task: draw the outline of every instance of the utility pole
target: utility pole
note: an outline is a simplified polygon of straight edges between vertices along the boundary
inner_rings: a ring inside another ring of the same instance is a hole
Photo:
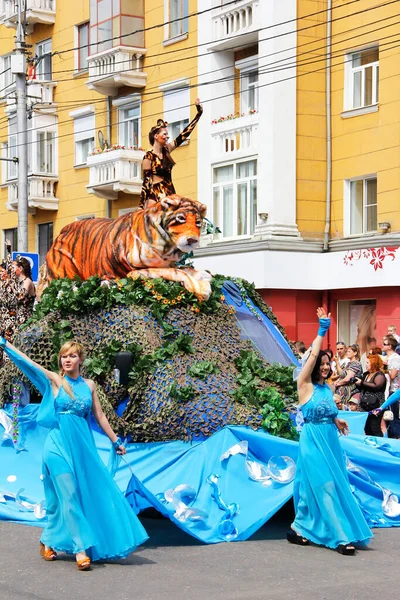
[[[26,0],[19,0],[18,5],[18,22],[16,36],[15,51],[11,59],[11,71],[15,74],[16,80],[17,125],[17,147],[18,169],[18,250],[22,252],[28,252],[28,158],[27,135],[27,109],[26,86],[26,64],[25,25],[22,21],[25,12],[22,8],[22,4],[25,4]]]

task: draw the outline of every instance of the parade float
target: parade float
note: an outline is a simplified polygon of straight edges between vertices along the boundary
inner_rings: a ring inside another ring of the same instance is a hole
[[[57,353],[64,342],[73,338],[83,344],[86,350],[83,374],[96,382],[102,407],[112,425],[128,441],[128,454],[114,469],[116,480],[136,513],[151,506],[198,539],[208,543],[246,539],[292,497],[300,416],[296,414],[297,397],[293,371],[299,364],[282,327],[249,282],[196,270],[187,265],[187,257],[198,245],[206,211],[204,204],[176,196],[167,198],[146,210],[138,210],[116,219],[79,220],[63,229],[48,253],[39,284],[40,299],[31,318],[18,332],[13,343],[46,368],[57,370]],[[31,390],[31,402],[26,404],[28,385],[16,367],[5,359],[0,368],[0,434],[4,438],[0,450],[0,518],[40,526],[46,517],[41,478],[41,449],[47,432],[35,423],[41,399]],[[400,525],[399,492],[400,441],[363,437],[363,414],[351,414],[349,422],[353,435],[343,441],[351,483],[371,527]],[[111,443],[93,426],[96,445],[106,464]],[[121,356],[130,367],[123,372],[115,369]]]

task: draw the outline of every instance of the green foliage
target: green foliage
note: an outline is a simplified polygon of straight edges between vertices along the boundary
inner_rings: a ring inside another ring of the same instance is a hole
[[[172,399],[178,402],[187,402],[194,399],[196,392],[195,388],[191,385],[185,386],[178,386],[176,382],[175,382],[170,385],[168,389],[169,395]]]
[[[200,361],[192,364],[187,372],[190,376],[205,380],[207,379],[209,375],[213,374],[217,375],[220,371],[216,363],[209,361]]]
[[[293,367],[286,367],[274,364],[266,366],[258,355],[253,351],[242,351],[235,361],[235,365],[238,371],[236,382],[238,386],[232,394],[236,401],[244,404],[248,404],[259,407],[262,417],[262,424],[271,434],[290,439],[296,439],[297,433],[291,422],[287,409],[298,402],[296,385],[293,381]],[[271,383],[271,387],[264,387],[263,382]]]
[[[215,312],[220,306],[221,302],[220,298],[223,281],[218,280],[211,282],[212,292],[210,297],[207,301],[199,302],[195,295],[185,290],[180,283],[168,281],[160,278],[152,280],[126,278],[114,281],[103,282],[96,276],[83,281],[77,277],[73,279],[53,279],[43,293],[40,303],[36,304],[32,317],[25,325],[25,327],[40,320],[47,315],[56,311],[63,317],[73,314],[86,314],[99,309],[109,309],[117,305],[143,305],[149,307],[153,315],[159,322],[163,322],[163,317],[174,307],[189,307],[197,312],[209,314]]]
[[[115,364],[115,357],[118,352],[122,351],[132,352],[134,362],[142,351],[142,346],[135,344],[127,344],[123,345],[121,341],[117,340],[112,340],[110,343],[103,346],[90,358],[86,358],[84,362],[85,371],[88,376],[93,378],[96,377],[105,377],[113,368]]]

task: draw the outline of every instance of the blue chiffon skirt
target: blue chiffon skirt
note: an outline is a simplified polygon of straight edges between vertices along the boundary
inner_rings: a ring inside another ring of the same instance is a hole
[[[339,545],[353,543],[357,545],[365,545],[373,536],[357,503],[350,488],[343,451],[339,442],[337,429],[335,423],[305,423],[301,434],[294,486],[294,500],[296,515],[292,527],[298,534],[317,544],[336,549]]]
[[[43,455],[43,470],[48,522],[40,540],[46,545],[58,551],[75,554],[81,551],[86,551],[91,560],[125,558],[149,537],[98,455],[90,427],[86,419],[74,414],[60,414],[59,419],[59,428],[52,429],[46,439]]]

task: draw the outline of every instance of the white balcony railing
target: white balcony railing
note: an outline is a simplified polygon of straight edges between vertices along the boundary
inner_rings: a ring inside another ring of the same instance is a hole
[[[89,78],[87,82],[88,89],[93,89],[101,93],[108,95],[117,95],[117,91],[119,87],[126,86],[137,88],[141,88],[145,87],[147,79],[147,73],[143,72],[142,67],[143,58],[146,52],[145,48],[139,48],[124,46],[119,46],[88,57]]]
[[[255,114],[228,120],[212,125],[211,129],[212,147],[211,152],[213,162],[234,159],[258,153],[258,122],[259,114]]]
[[[30,212],[35,212],[36,209],[51,210],[58,210],[58,198],[55,197],[55,185],[59,178],[55,176],[39,175],[32,175],[28,177],[28,208]],[[17,211],[18,209],[18,183],[14,180],[9,182],[8,183],[8,202],[6,206],[8,210]]]
[[[142,184],[141,169],[141,165],[143,157],[143,151],[123,149],[119,149],[95,155],[88,156],[87,163],[89,170],[89,185],[86,186],[89,193],[93,194],[101,198],[112,199],[117,199],[119,191],[131,194],[140,194]]]
[[[51,105],[53,102],[53,93],[57,83],[53,81],[46,81],[34,80],[27,83],[27,106],[34,109],[42,106]],[[7,90],[7,108],[11,111],[16,109],[16,92],[15,81]]]
[[[257,42],[258,38],[259,18],[259,0],[243,0],[236,4],[232,4],[215,9],[212,18],[212,23],[213,41],[210,47],[211,49],[216,48],[223,49],[225,46],[233,49],[239,48],[252,42]]]
[[[25,19],[28,26],[38,23],[51,25],[55,23],[55,4],[56,4],[55,0],[26,0],[26,14]],[[5,0],[5,18],[4,22],[6,26],[15,28],[17,27],[18,13],[18,6],[19,0]]]

